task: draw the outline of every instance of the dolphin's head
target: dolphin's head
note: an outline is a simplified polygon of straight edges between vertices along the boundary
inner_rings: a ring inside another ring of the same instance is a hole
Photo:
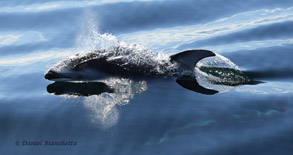
[[[96,55],[85,54],[87,55],[81,55],[77,54],[73,56],[58,63],[49,69],[45,74],[45,78],[49,80],[56,81],[70,81],[81,80],[85,80],[89,79],[93,72],[91,69],[91,67],[88,62],[90,62],[97,59],[95,56]]]
[[[66,81],[75,80],[79,80],[83,78],[83,75],[80,73],[74,70],[74,66],[72,66],[72,62],[67,59],[58,63],[52,67],[45,73],[45,77],[47,80],[58,81]]]

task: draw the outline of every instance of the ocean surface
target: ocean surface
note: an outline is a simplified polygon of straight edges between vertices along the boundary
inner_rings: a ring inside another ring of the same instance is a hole
[[[0,152],[5,155],[16,154],[68,154],[127,155],[171,154],[178,155],[184,154],[209,155],[277,155],[293,153],[293,45],[293,0],[249,0],[245,1],[225,0],[103,0],[96,1],[18,0],[0,0]],[[208,95],[185,89],[176,83],[176,78],[161,78],[154,80],[133,81],[129,79],[112,79],[112,84],[119,91],[109,92],[99,83],[79,85],[64,83],[55,83],[44,78],[44,74],[51,66],[72,55],[99,49],[105,49],[117,43],[132,46],[138,49],[145,48],[155,52],[171,55],[190,49],[203,49],[210,50],[227,58],[242,70],[259,83],[246,84],[228,87],[217,85],[220,92],[212,95]]]

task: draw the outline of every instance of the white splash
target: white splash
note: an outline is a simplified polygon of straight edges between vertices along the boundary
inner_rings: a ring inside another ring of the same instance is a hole
[[[90,11],[92,10],[86,10],[83,14],[79,20],[80,20],[80,31],[77,36],[76,39],[76,48],[79,48],[84,50],[85,51],[93,51],[99,49],[106,49],[111,48],[115,46],[119,46],[120,42],[116,39],[116,37],[112,35],[107,33],[101,34],[99,32],[99,26],[96,19],[97,19],[96,15],[95,15]]]
[[[110,34],[100,34],[99,32],[98,25],[95,20],[96,18],[90,11],[86,11],[80,25],[81,29],[80,33],[76,36],[76,45],[77,49],[82,52],[70,57],[69,58],[54,65],[51,69],[58,72],[66,72],[73,68],[82,62],[88,61],[95,58],[106,58],[109,63],[114,63],[119,66],[128,70],[131,66],[146,66],[143,68],[152,68],[149,70],[142,70],[142,72],[146,72],[146,74],[155,73],[162,74],[166,72],[172,66],[169,62],[169,56],[165,54],[151,51],[143,46],[135,44],[128,44],[124,42],[116,40],[116,37]]]
[[[147,85],[145,81],[140,81],[137,83],[131,80],[122,78],[110,78],[103,80],[102,80],[98,82],[103,82],[109,86],[114,89],[114,93],[103,93],[99,95],[93,95],[88,97],[84,97],[84,99],[82,103],[88,112],[91,121],[95,124],[104,129],[105,129],[109,128],[113,126],[118,122],[119,118],[119,112],[118,108],[129,103],[136,93],[142,93],[147,90]],[[78,100],[79,99],[72,95],[63,95],[63,97],[68,98],[76,99]]]
[[[229,68],[237,70],[240,70],[240,68],[235,64],[227,58],[218,54],[217,53],[215,57],[209,57],[202,60],[198,62],[194,70],[196,79],[199,84],[204,87],[207,88],[221,92],[226,92],[236,88],[235,86],[222,85],[218,85],[211,83],[214,82],[223,82],[228,79],[222,79],[218,77],[213,76],[202,71],[199,68],[203,66],[208,67],[212,67]],[[225,75],[233,77],[235,75]],[[230,81],[231,83],[237,81]],[[221,74],[225,74],[227,73],[223,73]],[[243,77],[238,77],[241,78]]]
[[[227,58],[219,54],[215,54],[217,55],[214,57],[209,57],[205,58],[198,62],[196,66],[197,66],[198,69],[200,67],[203,66],[218,67],[231,68],[240,70],[240,68],[235,64]]]

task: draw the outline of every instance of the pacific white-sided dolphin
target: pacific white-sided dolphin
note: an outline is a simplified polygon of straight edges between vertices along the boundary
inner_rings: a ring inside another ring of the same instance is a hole
[[[167,77],[175,77],[178,84],[184,88],[204,94],[214,94],[219,91],[205,88],[198,84],[195,75],[195,67],[198,62],[204,58],[216,56],[214,52],[207,50],[187,50],[171,56],[160,53],[156,53],[146,49],[140,49],[120,46],[118,47],[112,48],[105,50],[101,50],[85,53],[77,54],[58,63],[49,69],[45,74],[45,79],[56,81],[81,81],[104,80],[110,77],[121,78],[128,78],[134,80],[146,80],[146,78]],[[224,79],[229,81],[211,81],[215,84],[220,84],[233,86],[234,85],[246,84],[251,81],[245,77],[244,73],[238,70],[223,68],[201,67],[200,70],[210,75]],[[231,80],[226,76],[232,74]],[[235,77],[242,77],[240,78],[232,79]],[[227,77],[222,78],[223,75]],[[73,84],[69,86],[72,88]],[[232,83],[228,82],[232,81]]]

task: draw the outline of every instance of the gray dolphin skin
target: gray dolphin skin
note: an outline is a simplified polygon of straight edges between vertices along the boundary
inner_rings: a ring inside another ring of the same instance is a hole
[[[152,77],[180,77],[184,76],[193,75],[194,68],[197,62],[204,58],[214,56],[216,55],[212,52],[207,50],[190,50],[186,51],[170,56],[166,58],[158,59],[159,55],[156,53],[148,51],[146,52],[141,52],[137,54],[129,49],[120,47],[118,48],[114,48],[110,50],[104,51],[106,50],[92,52],[83,54],[78,54],[74,56],[64,60],[60,62],[48,70],[45,74],[45,78],[49,80],[58,81],[68,81],[91,80],[97,80],[105,78],[111,76],[127,78],[139,77],[143,76]]]

